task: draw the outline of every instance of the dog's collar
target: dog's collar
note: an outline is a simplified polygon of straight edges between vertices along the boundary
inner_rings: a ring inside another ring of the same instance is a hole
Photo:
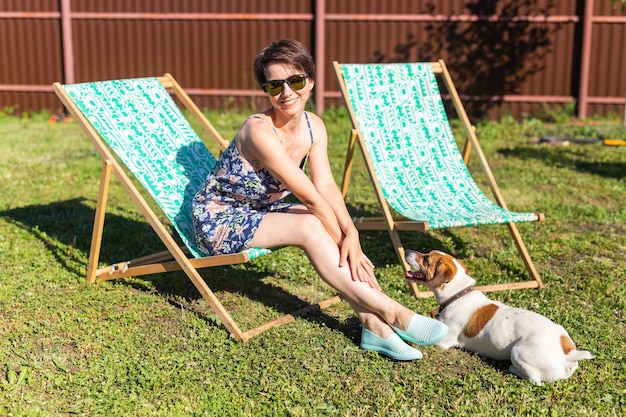
[[[458,292],[449,298],[447,299],[431,312],[431,317],[435,317],[439,315],[448,305],[474,290],[474,286],[470,286]]]

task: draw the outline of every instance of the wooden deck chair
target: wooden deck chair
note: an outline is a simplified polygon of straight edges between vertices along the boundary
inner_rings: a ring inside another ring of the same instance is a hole
[[[52,84],[55,92],[103,158],[103,165],[91,244],[87,276],[89,282],[181,270],[186,274],[234,338],[244,342],[268,329],[292,321],[295,317],[328,306],[340,300],[338,296],[304,308],[245,332],[241,330],[198,272],[199,268],[245,263],[271,251],[261,248],[249,249],[236,254],[205,257],[196,245],[191,215],[191,202],[194,195],[201,187],[216,160],[183,115],[168,90],[172,92],[196,119],[222,152],[228,145],[171,75],[166,74],[161,77],[128,79],[64,85],[57,83]],[[166,251],[125,262],[99,268],[98,264],[111,174],[115,175],[166,247]],[[131,174],[154,199],[173,225],[185,246],[181,248],[132,181]]]
[[[543,221],[544,215],[537,213],[516,213],[508,210],[452,81],[444,62],[389,64],[341,64],[334,61],[334,70],[353,125],[348,147],[342,187],[344,198],[347,194],[356,143],[360,147],[382,211],[382,217],[355,219],[358,230],[387,230],[405,271],[410,269],[404,258],[404,249],[398,231],[414,231],[425,232],[431,229],[506,223],[532,280],[528,281],[480,286],[482,291],[543,287],[542,283],[514,222]],[[441,78],[464,128],[466,139],[462,155],[456,144],[440,92],[437,76]],[[493,202],[482,192],[473,179],[466,164],[472,147],[476,150],[497,204]],[[413,291],[417,297],[432,296],[430,291],[422,292],[413,284]]]

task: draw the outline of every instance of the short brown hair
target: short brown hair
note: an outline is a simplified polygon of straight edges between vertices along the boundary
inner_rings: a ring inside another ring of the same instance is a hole
[[[255,77],[260,87],[267,81],[265,73],[266,67],[272,63],[280,63],[292,66],[300,70],[304,73],[308,73],[310,78],[314,80],[316,75],[315,64],[310,52],[303,44],[296,40],[282,39],[271,43],[261,50],[257,55],[254,61],[254,69]]]

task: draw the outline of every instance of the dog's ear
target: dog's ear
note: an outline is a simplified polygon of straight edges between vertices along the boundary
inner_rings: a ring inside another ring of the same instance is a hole
[[[433,287],[438,287],[444,284],[449,282],[455,275],[457,270],[456,266],[453,262],[449,262],[445,257],[439,257],[436,262],[432,270],[432,277],[429,281],[429,285]]]

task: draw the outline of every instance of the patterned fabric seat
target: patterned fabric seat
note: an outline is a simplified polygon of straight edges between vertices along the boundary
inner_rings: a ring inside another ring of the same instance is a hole
[[[412,64],[345,65],[341,67],[349,98],[377,177],[381,184],[384,196],[393,209],[409,219],[428,222],[430,229],[538,220],[536,213],[514,213],[495,204],[480,189],[468,171],[457,145],[449,123],[432,66],[426,62]]]
[[[76,105],[120,159],[156,201],[172,223],[184,243],[195,257],[203,256],[196,244],[191,215],[191,202],[195,194],[202,186],[216,160],[183,115],[158,78],[140,78],[65,85],[65,90]],[[256,248],[248,251],[252,258],[268,253],[267,249]]]
[[[335,64],[335,70],[354,128],[350,143],[344,178],[343,191],[345,198],[354,145],[356,141],[365,150],[366,164],[374,182],[380,200],[386,202],[392,210],[402,216],[401,221],[391,216],[391,211],[383,206],[384,218],[367,221],[356,225],[364,230],[389,230],[405,270],[409,268],[404,259],[403,250],[397,230],[422,230],[493,224],[507,224],[513,227],[512,233],[517,234],[514,223],[543,220],[543,215],[529,212],[513,212],[508,210],[495,181],[444,64],[440,61],[435,63],[364,64]],[[487,197],[474,180],[458,147],[450,125],[439,86],[438,73],[441,77],[463,122],[468,141],[478,153],[498,204]],[[540,280],[529,257],[524,259],[535,282],[528,285],[540,286]],[[514,237],[526,252],[521,238]]]

